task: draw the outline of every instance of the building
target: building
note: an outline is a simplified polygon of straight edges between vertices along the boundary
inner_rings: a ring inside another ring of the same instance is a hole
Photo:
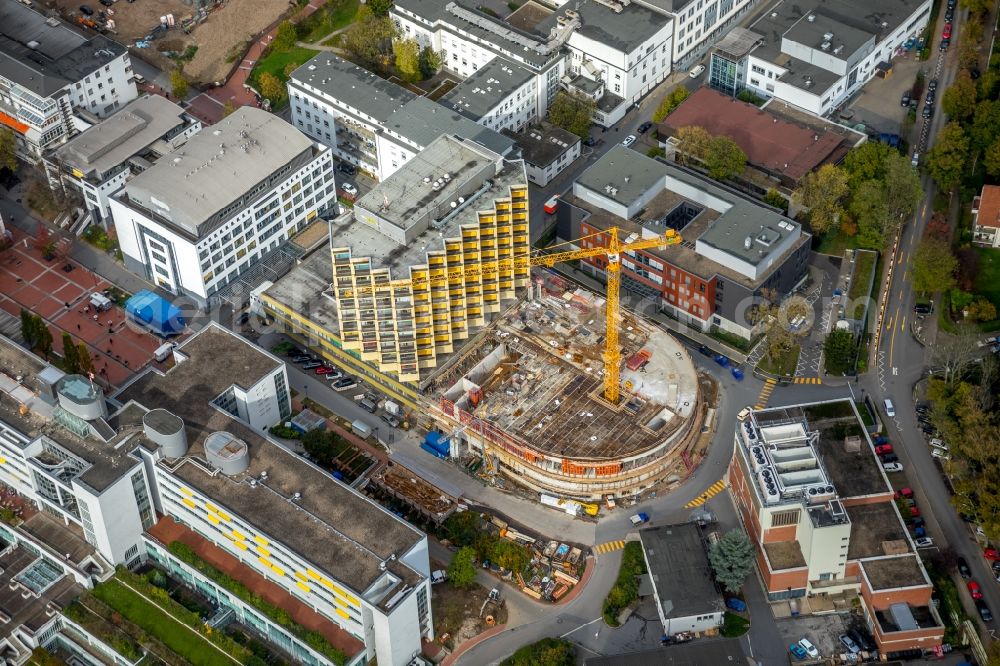
[[[748,165],[763,177],[752,182],[758,191],[766,192],[768,184],[785,191],[794,190],[805,176],[825,164],[838,164],[850,149],[866,140],[866,136],[854,130],[788,109],[780,110],[773,104],[763,109],[707,87],[700,87],[659,124],[660,137],[674,137],[681,127],[700,126],[713,136],[725,136],[734,140],[746,155]],[[677,144],[668,139],[668,146]]]
[[[440,103],[480,124],[496,131],[506,130],[519,131],[532,121],[544,116],[546,110],[538,108],[538,96],[535,92],[535,75],[527,68],[515,62],[500,58],[494,58],[457,85],[440,99]]]
[[[528,180],[539,187],[545,187],[554,178],[577,159],[581,153],[581,137],[560,128],[546,124],[532,127],[520,133],[507,132],[506,135],[515,141],[521,157],[525,164]]]
[[[689,523],[642,529],[639,533],[647,569],[654,589],[654,595],[664,634],[670,636],[683,632],[701,633],[715,629],[722,625],[725,608],[724,600],[714,581],[701,528],[697,524]]]
[[[339,159],[353,164],[377,180],[384,180],[441,135],[450,134],[473,140],[502,155],[509,154],[513,142],[494,131],[445,106],[435,103],[332,54],[320,54],[294,71],[289,81],[292,122],[299,130],[330,148]]]
[[[993,248],[1000,247],[1000,208],[1000,186],[992,185],[984,185],[981,194],[974,198],[972,206],[973,222],[973,243]]]
[[[586,658],[585,666],[699,666],[703,664],[741,664],[746,662],[749,657],[744,650],[740,639],[731,638],[727,639],[714,639],[710,641],[696,641],[671,646],[665,650],[661,648],[606,656]]]
[[[57,18],[49,18],[17,0],[0,0],[0,123],[15,131],[19,156],[29,161],[37,163],[45,152],[68,140],[79,131],[73,114],[79,109],[102,118],[109,115],[138,96],[127,48],[102,35],[82,36]]]
[[[642,3],[666,13],[674,19],[674,30],[672,62],[675,70],[688,70],[726,30],[730,28],[755,4],[757,0],[712,0],[704,3],[693,0],[637,0]]]
[[[709,81],[712,86],[733,95],[745,89],[763,97],[776,99],[817,115],[825,115],[836,109],[880,71],[887,70],[894,54],[909,38],[919,35],[929,23],[932,0],[844,0],[833,5],[815,0],[796,2],[781,0],[754,22],[748,30],[737,28],[728,33],[712,51]]]
[[[45,155],[45,166],[51,185],[77,189],[96,222],[107,228],[111,222],[109,198],[120,190],[130,178],[148,169],[164,155],[174,151],[202,127],[200,122],[187,114],[178,105],[159,95],[144,95],[134,100],[106,119],[82,132],[65,144]]]
[[[663,234],[666,229],[675,229],[684,239],[683,245],[630,253],[622,260],[622,286],[637,297],[653,299],[661,310],[680,322],[703,332],[716,328],[749,339],[753,329],[746,312],[765,297],[782,298],[794,290],[806,276],[810,237],[796,222],[777,211],[692,171],[650,158],[622,146],[615,146],[581,175],[574,184],[572,195],[560,198],[557,214],[557,237],[588,248],[605,242],[602,232],[616,226],[628,236],[643,237]],[[580,268],[599,279],[604,279],[604,260],[600,257],[581,261]]]
[[[744,525],[755,547],[762,580],[770,602],[795,600],[801,613],[809,613],[859,605],[881,653],[889,658],[911,649],[931,649],[941,644],[944,628],[932,599],[933,587],[892,496],[893,492],[853,402],[845,400],[751,411],[736,426],[734,455],[728,475],[734,500]]]
[[[0,539],[31,539],[45,560],[44,573],[54,579],[65,574],[84,588],[113,574],[112,564],[136,565],[149,560],[232,613],[236,622],[280,647],[299,663],[318,665],[332,664],[331,649],[341,650],[350,666],[378,659],[380,663],[407,665],[420,655],[422,637],[433,638],[426,536],[325,472],[263,436],[267,427],[288,417],[291,409],[285,365],[278,359],[213,323],[176,348],[169,370],[148,369],[109,399],[79,376],[66,376],[4,339],[0,339],[0,383],[5,388],[0,405],[0,482],[17,490],[30,508],[27,520],[11,530],[0,525]],[[259,611],[177,553],[174,542],[183,543],[192,552],[284,612],[302,631]],[[305,641],[306,629],[316,634]]]
[[[110,199],[110,208],[127,268],[174,294],[188,296],[201,305],[313,219],[336,199],[331,153],[278,117],[258,109],[244,106],[220,122],[191,136],[182,150],[174,152],[128,181],[123,190]]]

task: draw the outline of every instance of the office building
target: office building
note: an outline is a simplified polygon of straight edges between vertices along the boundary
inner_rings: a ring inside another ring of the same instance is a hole
[[[111,224],[109,198],[123,187],[128,180],[149,168],[164,155],[170,153],[201,129],[201,123],[184,112],[178,105],[159,95],[145,95],[129,103],[111,116],[87,129],[54,151],[46,154],[44,162],[51,186],[77,189],[94,221],[106,228]]]
[[[823,612],[859,606],[882,655],[890,658],[909,650],[935,648],[941,644],[944,628],[932,598],[934,589],[892,496],[893,492],[853,401],[844,400],[749,411],[736,424],[735,449],[728,477],[741,520],[756,548],[761,577],[770,602],[793,602],[802,614]]]
[[[765,98],[773,98],[817,115],[825,115],[835,110],[880,72],[884,75],[891,69],[892,58],[909,38],[919,36],[929,23],[932,0],[844,0],[834,4],[811,0],[804,2],[780,0],[746,29],[736,28],[723,37],[712,53],[709,74],[709,84],[733,96],[745,89]]]
[[[545,109],[538,109],[538,97],[535,91],[535,75],[527,68],[515,62],[500,58],[494,58],[457,85],[440,99],[441,104],[482,125],[498,132],[504,130],[519,131],[532,121],[544,115]]]
[[[806,276],[810,237],[797,222],[772,209],[693,171],[647,157],[622,146],[615,146],[576,179],[571,195],[560,198],[557,214],[557,236],[567,241],[584,238],[582,248],[604,243],[601,232],[616,226],[628,237],[642,238],[674,229],[683,237],[682,245],[627,253],[622,262],[622,286],[635,297],[652,299],[661,310],[683,324],[704,332],[716,328],[750,340],[754,327],[746,312],[765,297],[780,299],[793,291]],[[604,280],[604,265],[601,257],[581,261],[580,269]]]
[[[192,135],[181,150],[174,151],[126,183],[125,188],[110,199],[110,209],[127,268],[172,293],[189,297],[200,305],[239,276],[328,207],[336,198],[331,153],[278,117],[253,107],[242,107],[221,121]]]
[[[515,141],[521,157],[525,164],[528,180],[539,187],[545,187],[553,179],[580,156],[582,143],[579,136],[555,126],[547,125],[537,125],[518,133],[506,132],[506,135]]]
[[[83,36],[57,18],[48,18],[28,5],[14,0],[0,0],[0,123],[14,131],[19,155],[27,161],[38,162],[44,153],[69,139],[79,131],[73,114],[79,109],[101,118],[110,115],[137,96],[130,60],[126,48],[102,35]]]

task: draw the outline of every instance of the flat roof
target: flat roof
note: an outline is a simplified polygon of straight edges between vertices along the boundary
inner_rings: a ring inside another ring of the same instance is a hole
[[[612,48],[629,54],[673,21],[671,17],[637,3],[623,3],[622,11],[615,11],[605,4],[592,0],[579,0],[572,3],[565,3],[555,12],[537,24],[535,33],[546,36],[552,28],[558,27],[558,17],[565,16],[567,10],[577,10],[581,24],[575,33]]]
[[[310,321],[328,331],[339,332],[339,327],[335,299],[327,293],[333,280],[332,260],[329,244],[325,243],[317,249],[301,259],[288,273],[263,292],[270,298],[299,314],[307,315]],[[343,223],[337,228],[342,228],[345,232],[351,229],[351,223]],[[344,219],[354,219],[348,215]],[[373,230],[368,230],[373,234],[378,234]]]
[[[747,657],[740,638],[701,638],[691,642],[643,651],[590,658],[585,661],[586,666],[672,666],[741,665],[746,663]]]
[[[846,61],[875,36],[873,32],[862,30],[845,22],[825,7],[817,7],[797,21],[785,34],[785,38],[811,48],[824,51],[834,58]],[[826,39],[829,34],[832,38]]]
[[[797,568],[806,566],[806,562],[799,543],[794,541],[766,542],[763,546],[772,570],[777,570]]]
[[[851,521],[851,530],[847,558],[853,560],[887,555],[882,546],[884,542],[902,541],[908,543],[907,534],[893,505],[891,500],[866,504],[850,505],[845,507]]]
[[[511,60],[501,57],[496,57],[467,77],[439,100],[441,105],[456,111],[477,122],[502,103],[523,86],[534,78],[534,72]]]
[[[12,548],[0,553],[0,571],[3,571],[6,583],[0,587],[0,610],[6,617],[4,622],[0,624],[0,639],[8,638],[21,627],[25,627],[32,633],[36,632],[51,621],[50,604],[58,610],[65,608],[84,591],[83,587],[76,583],[71,576],[63,574],[40,592],[22,586],[23,584],[15,581],[17,576],[25,573],[41,561],[38,555],[27,548]]]
[[[650,576],[654,584],[663,615],[668,618],[681,618],[724,611],[724,602],[713,581],[711,569],[703,542],[700,527],[692,523],[662,526],[639,530],[639,535],[645,554]]]
[[[761,36],[752,31],[740,26],[735,26],[720,38],[712,48],[712,52],[717,53],[732,61],[737,61],[754,50],[759,44]]]
[[[579,136],[558,127],[550,125],[530,127],[522,132],[516,133],[505,130],[504,134],[515,141],[521,152],[521,157],[528,164],[543,168],[554,162],[558,157],[581,141]]]
[[[509,153],[514,144],[511,139],[487,127],[481,125],[455,111],[423,97],[416,97],[394,112],[383,125],[387,129],[393,131],[422,147],[426,147],[439,137],[446,134],[456,135],[472,140],[501,155]]]
[[[339,100],[376,120],[380,124],[384,123],[405,104],[417,97],[414,93],[354,63],[328,52],[318,54],[292,72],[289,83],[302,85]]]
[[[881,590],[924,585],[930,585],[918,557],[914,554],[904,556],[862,560],[861,564],[873,590]]]
[[[671,171],[670,166],[617,143],[577,178],[575,183],[627,207],[652,188],[665,182],[665,178]],[[609,185],[615,189],[610,192],[606,189]]]
[[[121,164],[141,152],[173,130],[187,124],[185,113],[180,106],[160,95],[144,95],[131,102],[114,114],[75,137],[55,151],[55,156],[69,166],[85,173],[94,172],[100,175]]]
[[[847,152],[846,147],[839,151],[845,139],[836,133],[798,124],[703,85],[671,113],[660,125],[674,131],[686,126],[701,126],[713,136],[726,136],[734,140],[747,156],[748,163],[782,175],[796,182],[821,165],[837,161]]]
[[[836,486],[841,497],[864,496],[892,492],[881,468],[881,463],[875,454],[862,424],[852,413],[848,416],[834,419],[810,416],[810,420],[819,432],[817,448],[822,458],[832,483]],[[846,451],[844,440],[846,436],[857,436],[861,438],[861,446],[858,452]],[[805,412],[809,416],[809,407]]]
[[[133,401],[141,405],[166,409],[184,420],[190,447],[184,461],[170,473],[267,534],[352,587],[360,595],[384,573],[380,568],[393,554],[400,558],[424,537],[418,530],[319,469],[214,406],[210,403],[234,383],[249,389],[266,374],[281,365],[281,361],[213,322],[183,343],[178,350],[191,358],[162,373],[149,369],[114,397],[123,404]],[[204,443],[210,434],[224,430],[247,444],[250,462],[247,472],[231,477],[220,473],[207,473],[208,463],[192,461],[205,458]],[[422,576],[397,560],[390,562],[387,568],[405,584],[412,585]],[[245,481],[251,477],[259,480],[255,488]],[[267,472],[267,480],[260,480],[261,472]],[[300,493],[300,498],[292,502],[293,494]]]
[[[49,18],[16,0],[0,0],[0,75],[43,97],[48,97],[62,88],[83,78],[95,70],[126,53],[126,48],[102,35],[86,37],[76,32],[58,18]]]
[[[254,107],[244,106],[212,126],[204,127],[187,141],[182,150],[173,152],[168,159],[161,160],[129,182],[120,196],[123,202],[141,207],[155,214],[156,218],[189,237],[198,239],[227,218],[219,215],[226,207],[244,197],[266,195],[270,190],[266,188],[255,195],[248,195],[257,185],[269,179],[273,174],[313,149],[313,142],[293,126],[275,115]]]

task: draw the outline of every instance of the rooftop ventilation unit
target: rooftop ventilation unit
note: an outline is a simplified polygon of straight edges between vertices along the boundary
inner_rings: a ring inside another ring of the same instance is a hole
[[[825,41],[820,46],[821,50],[825,51],[829,50],[831,46],[831,42],[827,41]]]
[[[827,42],[832,41],[833,37],[834,37],[834,33],[830,32],[826,32],[823,37],[825,42],[826,40]]]
[[[755,446],[750,449],[751,461],[755,472],[760,470],[767,465],[767,460],[762,446]]]
[[[807,20],[810,24],[811,23],[815,22],[816,18],[815,14],[810,14],[807,16]]]

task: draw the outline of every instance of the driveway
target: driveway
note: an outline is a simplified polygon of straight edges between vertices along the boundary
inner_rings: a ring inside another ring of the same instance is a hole
[[[908,110],[900,105],[902,94],[913,87],[918,71],[930,72],[937,53],[932,50],[932,59],[924,62],[916,61],[913,53],[894,59],[892,75],[884,79],[876,77],[863,87],[861,92],[849,106],[856,114],[851,120],[851,124],[864,123],[872,131],[896,134],[900,131]]]

